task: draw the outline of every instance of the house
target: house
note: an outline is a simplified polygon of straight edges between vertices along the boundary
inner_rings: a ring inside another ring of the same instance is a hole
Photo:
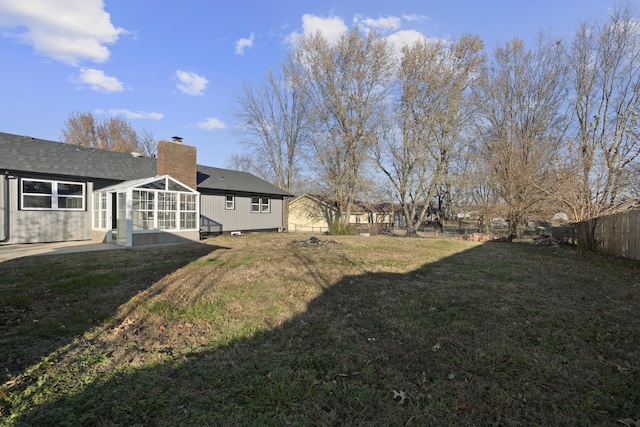
[[[338,219],[338,209],[334,202],[325,197],[303,194],[289,203],[288,232],[328,232],[332,222]],[[356,232],[367,233],[376,233],[386,228],[390,228],[393,215],[389,204],[376,205],[361,203],[353,203],[349,223],[353,225]]]
[[[378,233],[384,230],[388,230],[393,227],[394,213],[394,207],[389,203],[372,204],[363,202],[355,202],[352,207],[349,223],[354,225],[356,231],[360,233]]]
[[[289,202],[288,231],[293,232],[310,232],[323,233],[329,231],[333,221],[337,220],[338,211],[336,206],[323,198],[306,194],[304,194]]]
[[[134,246],[198,240],[201,234],[256,230],[282,230],[285,226],[283,216],[285,199],[293,195],[249,173],[198,165],[196,161],[196,148],[185,144],[176,136],[173,141],[159,141],[157,157],[145,157],[135,153],[124,153],[95,149],[4,133],[0,133],[0,244],[93,240],[118,243],[127,246]]]

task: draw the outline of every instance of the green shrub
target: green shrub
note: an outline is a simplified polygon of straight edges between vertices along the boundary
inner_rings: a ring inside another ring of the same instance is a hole
[[[351,224],[347,224],[337,221],[335,221],[331,223],[330,230],[330,234],[333,235],[351,235],[355,234],[353,227]]]

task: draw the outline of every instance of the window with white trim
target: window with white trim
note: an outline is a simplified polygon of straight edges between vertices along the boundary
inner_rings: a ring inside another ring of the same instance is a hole
[[[99,193],[93,193],[93,229],[106,229],[107,209],[107,192],[101,192]]]
[[[225,209],[227,210],[231,210],[235,209],[235,196],[232,194],[226,194],[225,197]]]
[[[270,213],[270,199],[267,197],[252,196],[251,201],[251,213]]]
[[[190,194],[164,191],[142,190],[133,190],[133,231],[160,229],[158,230],[192,230],[198,228],[197,219],[197,194]]]
[[[27,210],[69,210],[80,211],[85,210],[85,184],[73,182],[46,180],[22,179],[20,196],[21,198],[21,208]]]
[[[154,229],[155,197],[155,191],[137,190],[133,190],[133,230],[150,230]]]
[[[197,228],[197,194],[180,194],[180,229],[193,229]]]
[[[158,229],[176,229],[177,198],[178,194],[173,192],[158,192]]]

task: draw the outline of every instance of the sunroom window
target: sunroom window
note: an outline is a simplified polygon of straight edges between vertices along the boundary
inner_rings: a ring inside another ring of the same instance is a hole
[[[93,228],[102,230],[106,229],[107,213],[107,194],[103,192],[101,193],[94,193],[93,198]]]
[[[171,192],[158,192],[158,228],[164,230],[177,228],[176,227],[177,199],[178,194]]]
[[[176,241],[170,234],[178,235],[180,239],[192,240],[198,237],[200,205],[198,192],[184,185],[168,175],[164,175],[136,180],[128,181],[102,188],[94,193],[93,206],[93,229],[107,230],[107,240],[130,246],[142,245]]]
[[[132,232],[143,232],[157,230],[169,231],[192,230],[198,230],[198,193],[181,184],[168,176],[164,176],[125,182],[104,188],[94,195],[94,210],[93,221],[94,229],[106,229],[108,207],[107,203],[109,199],[108,194],[119,193],[126,193],[130,203]]]
[[[156,192],[147,190],[133,190],[133,230],[151,230],[155,228],[155,208]]]
[[[182,193],[184,194],[180,194],[180,229],[193,229],[197,228],[197,195],[193,194],[186,194]]]

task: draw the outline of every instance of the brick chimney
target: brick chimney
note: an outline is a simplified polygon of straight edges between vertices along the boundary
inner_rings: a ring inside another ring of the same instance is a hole
[[[163,140],[158,142],[157,151],[157,175],[168,175],[178,180],[193,189],[196,189],[197,183],[196,158],[196,148],[188,145],[182,144],[182,138],[174,136],[172,141]]]

